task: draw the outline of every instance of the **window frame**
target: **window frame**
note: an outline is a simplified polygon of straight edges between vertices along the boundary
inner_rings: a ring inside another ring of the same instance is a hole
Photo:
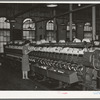
[[[10,23],[6,22],[6,19],[8,18],[4,17],[0,17],[0,25],[4,25],[1,27],[0,28],[0,53],[3,53],[4,51],[4,47],[3,46],[8,42],[10,42]],[[2,22],[1,20],[2,18]],[[7,25],[8,23],[8,27]],[[4,33],[5,33],[5,34],[4,35]],[[8,34],[9,34],[9,35],[8,36]]]
[[[30,40],[30,39],[35,39],[35,31],[36,31],[36,25],[35,22],[33,23],[33,20],[31,18],[27,18],[23,20],[23,25],[22,25],[22,28],[23,28],[23,39],[29,39]],[[31,38],[31,37],[29,37],[31,33],[29,33],[33,31],[34,32],[33,35],[34,37]],[[28,27],[33,24],[34,28],[32,29],[30,28],[29,30]],[[25,24],[26,23],[26,26],[28,24],[28,26],[26,27],[25,28],[23,27]],[[28,21],[31,21],[31,22],[28,22]],[[25,31],[26,33],[24,33]],[[26,34],[25,36],[24,34]],[[29,36],[28,35],[29,34]],[[27,23],[26,22],[27,22]],[[30,23],[31,23],[31,24]]]

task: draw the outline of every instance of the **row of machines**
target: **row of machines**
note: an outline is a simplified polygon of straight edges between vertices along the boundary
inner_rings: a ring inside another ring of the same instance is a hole
[[[14,41],[12,42],[13,41],[10,42],[6,45],[4,45],[4,50],[5,58],[11,59],[17,61],[21,61],[22,57],[22,52],[23,46],[25,43],[25,41]]]
[[[35,44],[37,43],[30,44],[30,45],[28,49],[30,50],[29,57],[30,65],[31,69],[33,72],[41,75],[47,77],[57,80],[66,84],[70,84],[78,82],[82,83],[84,87],[86,87],[90,86],[94,88],[97,88],[97,84],[99,79],[100,61],[100,50],[99,46],[100,45],[96,46],[92,43],[77,43],[69,42],[67,43],[53,43]],[[20,41],[19,43],[17,40],[17,42],[13,44],[11,43],[4,46],[5,56],[7,59],[18,60],[16,61],[21,61],[22,55],[22,50],[24,43],[25,42]]]

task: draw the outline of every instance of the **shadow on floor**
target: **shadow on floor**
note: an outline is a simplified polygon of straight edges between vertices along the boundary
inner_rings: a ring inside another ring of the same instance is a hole
[[[22,76],[21,71],[22,70],[15,70],[15,69],[8,65],[4,66],[6,65],[1,65],[0,68],[0,90],[41,90],[39,89],[43,90],[38,86],[37,88],[37,86],[34,82],[29,79],[30,80],[23,80],[21,76]]]

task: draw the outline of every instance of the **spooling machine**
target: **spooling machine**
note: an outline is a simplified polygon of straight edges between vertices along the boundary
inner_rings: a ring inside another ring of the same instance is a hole
[[[86,87],[92,86],[94,88],[98,87],[94,85],[96,83],[97,85],[97,81],[100,79],[99,77],[100,61],[100,51],[99,46],[95,46],[91,43],[86,43],[86,44],[81,42],[79,43],[67,42],[69,43],[53,43],[35,44],[30,44],[29,49],[31,52],[29,53],[29,57],[31,72],[33,72],[42,76],[45,77],[57,80],[65,84],[81,83],[82,83],[83,86]],[[20,61],[21,63],[22,53],[22,49],[24,44],[22,42],[19,44],[9,44],[4,46],[4,48],[6,60],[9,59],[10,62],[16,65],[15,61]]]
[[[82,83],[86,85],[84,86],[87,86],[86,83],[93,85],[92,84],[93,79],[97,80],[97,72],[99,71],[100,67],[99,68],[100,64],[100,52],[99,47],[94,47],[93,44],[89,43],[86,44],[82,43],[68,43],[62,44],[62,43],[60,44],[48,44],[34,45],[32,48],[30,45],[30,49],[33,51],[29,53],[29,59],[33,66],[31,66],[31,69],[36,73],[40,74],[44,76],[58,80],[62,82],[70,84],[78,82],[84,82]]]

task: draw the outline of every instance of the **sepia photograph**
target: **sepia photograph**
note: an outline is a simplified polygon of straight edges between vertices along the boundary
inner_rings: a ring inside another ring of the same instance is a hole
[[[57,95],[61,94],[67,94],[72,91],[77,91],[81,93],[87,91],[92,91],[92,94],[96,96],[100,95],[100,50],[100,10],[100,3],[92,2],[94,0],[88,0],[89,2],[84,2],[80,0],[76,0],[77,2],[70,2],[65,0],[58,2],[51,2],[43,1],[34,2],[34,1],[28,3],[16,1],[17,2],[0,2],[0,92],[12,91],[19,91],[19,95],[21,91],[27,92],[26,91],[40,92],[43,91],[48,92],[52,91],[52,93],[56,91]]]

